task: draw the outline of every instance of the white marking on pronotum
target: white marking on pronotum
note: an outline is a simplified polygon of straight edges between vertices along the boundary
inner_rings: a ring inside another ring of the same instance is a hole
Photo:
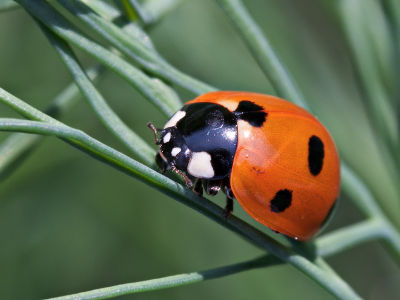
[[[203,151],[201,152],[193,152],[187,168],[188,171],[192,176],[200,178],[212,178],[214,175],[214,170],[211,163],[211,155],[208,153]]]
[[[169,142],[171,138],[171,134],[169,131],[163,138],[163,142],[164,144]]]
[[[165,125],[164,128],[168,128],[171,127],[176,126],[176,125],[186,114],[186,112],[184,111],[179,111],[175,113],[171,118]]]
[[[176,156],[181,152],[181,148],[177,147],[174,147],[171,152],[171,156],[175,157]]]

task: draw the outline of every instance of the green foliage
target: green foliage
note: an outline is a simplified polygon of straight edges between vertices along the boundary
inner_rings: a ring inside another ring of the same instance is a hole
[[[193,193],[178,182],[158,173],[154,167],[154,149],[137,133],[130,128],[109,104],[110,100],[96,86],[94,80],[105,72],[103,68],[110,70],[137,90],[140,95],[167,118],[180,107],[181,101],[178,95],[188,93],[199,94],[217,89],[180,71],[172,65],[156,50],[147,32],[166,13],[180,1],[153,0],[142,3],[138,1],[116,1],[116,7],[102,0],[40,1],[17,0],[19,4],[34,18],[70,73],[76,85],[70,85],[57,97],[44,113],[0,87],[0,102],[26,119],[0,118],[0,131],[18,132],[7,137],[0,145],[0,177],[4,178],[15,170],[40,142],[42,136],[54,136],[99,160],[117,169],[197,211],[214,221],[214,226],[221,226],[241,236],[249,243],[268,253],[256,259],[208,270],[113,286],[63,297],[67,299],[103,299],[122,295],[175,287],[206,280],[224,277],[247,270],[285,264],[295,267],[335,297],[343,299],[357,299],[361,296],[325,262],[324,258],[369,241],[380,240],[387,248],[400,266],[400,235],[392,219],[394,211],[389,216],[379,208],[383,201],[372,194],[371,189],[348,164],[342,161],[342,191],[354,204],[363,216],[363,220],[319,236],[310,242],[304,243],[273,237],[265,228],[261,230],[236,215],[225,219],[223,209],[214,203]],[[361,91],[367,95],[365,102],[383,158],[382,162],[393,180],[389,184],[397,194],[391,205],[395,211],[400,195],[400,191],[396,183],[400,182],[399,167],[399,121],[395,108],[399,106],[398,101],[392,99],[396,93],[396,65],[398,57],[399,22],[397,13],[393,13],[393,21],[385,19],[382,6],[372,1],[363,6],[362,1],[342,1],[333,4],[336,15],[352,53]],[[282,59],[271,41],[265,35],[240,0],[216,0],[232,22],[277,94],[315,112],[315,103],[309,103]],[[81,94],[105,128],[132,154],[134,159],[83,131],[58,120],[69,111]],[[79,49],[103,66],[85,70],[73,49]],[[366,20],[366,15],[376,20],[377,27]],[[388,6],[398,7],[393,1]]]

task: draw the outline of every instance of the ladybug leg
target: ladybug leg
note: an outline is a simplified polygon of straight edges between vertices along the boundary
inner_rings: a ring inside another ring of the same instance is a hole
[[[225,208],[224,217],[227,218],[232,214],[233,210],[233,199],[228,197],[226,197],[226,204]]]
[[[192,181],[185,173],[178,169],[173,165],[170,166],[172,170],[173,171],[182,177],[185,181],[186,185],[188,188],[192,188],[193,187],[193,183]]]
[[[193,189],[194,193],[195,193],[201,196],[203,195],[203,191],[202,180],[200,179],[196,179],[194,184]]]
[[[221,188],[222,184],[222,180],[213,181],[211,180],[206,180],[204,181],[203,182],[204,188],[207,194],[213,196],[217,195]]]
[[[226,219],[233,211],[233,203],[234,195],[230,186],[230,182],[229,177],[228,179],[224,181],[224,192],[226,195],[226,200],[225,212],[224,214]]]

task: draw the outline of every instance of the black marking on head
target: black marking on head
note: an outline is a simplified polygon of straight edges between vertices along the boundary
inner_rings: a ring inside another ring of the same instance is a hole
[[[168,163],[174,166],[180,170],[185,170],[188,164],[191,154],[182,136],[176,127],[168,127],[170,128],[163,129],[160,138],[161,143],[160,146],[160,150],[165,158],[167,159]],[[172,156],[172,149],[175,147],[179,147],[181,150],[176,156]],[[163,142],[164,138],[168,134],[172,135],[171,136],[168,142],[165,143]]]
[[[242,100],[239,104],[237,108],[234,113],[237,117],[239,119],[246,121],[251,125],[255,127],[261,127],[266,120],[267,114],[264,110],[263,107],[256,104],[252,102],[247,100]]]
[[[323,166],[324,152],[324,145],[320,138],[314,135],[309,138],[308,147],[308,160],[309,170],[312,175],[317,176],[321,171]]]
[[[291,191],[287,189],[283,189],[278,191],[270,202],[270,208],[272,212],[278,213],[282,212],[287,209],[291,205],[292,199],[292,191]]]

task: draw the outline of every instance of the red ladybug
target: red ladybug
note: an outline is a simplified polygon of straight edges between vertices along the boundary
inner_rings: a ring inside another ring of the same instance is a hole
[[[340,179],[340,166],[338,154],[334,142],[325,127],[313,116],[302,108],[282,99],[272,96],[248,92],[223,91],[204,94],[185,104],[165,125],[155,142],[160,146],[156,159],[157,163],[163,171],[171,169],[183,176],[187,184],[200,194],[204,188],[207,194],[216,195],[221,189],[227,196],[226,213],[232,212],[233,198],[237,199],[246,212],[257,221],[278,232],[299,240],[309,240],[321,227],[334,205],[339,193]],[[156,129],[150,125],[156,134]]]

